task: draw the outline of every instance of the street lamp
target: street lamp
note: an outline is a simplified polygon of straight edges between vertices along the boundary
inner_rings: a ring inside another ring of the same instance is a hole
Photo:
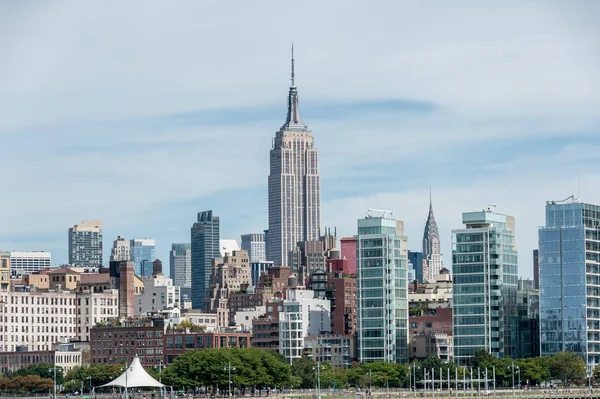
[[[85,377],[89,380],[89,391],[91,397],[92,389],[92,376],[87,376],[89,377]],[[83,390],[82,388],[82,392],[83,394]]]
[[[372,372],[370,368],[369,370],[369,374],[368,372],[369,378],[369,396],[372,396]]]
[[[125,399],[128,399],[128,374],[129,368],[128,361],[126,358],[125,375]],[[121,370],[123,370],[122,368]]]
[[[515,395],[515,390],[514,373],[514,362],[513,360],[512,365],[512,384],[513,398]],[[506,367],[509,369],[511,368],[511,367]]]
[[[322,366],[321,366],[319,362],[317,362],[317,366],[312,368],[316,370],[317,378],[317,386],[316,384],[317,392],[317,399],[321,399],[321,395],[320,378],[320,370],[325,368]]]
[[[227,371],[228,371],[228,381],[229,393],[229,397],[233,396],[232,395],[231,388],[232,387],[231,372],[236,370],[235,367],[232,367],[230,362],[228,362],[228,367],[225,367],[224,370]],[[161,363],[162,365],[162,360]]]
[[[57,381],[56,372],[56,360],[55,358],[53,369],[49,369],[49,372],[53,372],[53,399],[56,399],[57,391],[57,384],[56,379]]]
[[[521,389],[521,382],[520,371],[520,367],[518,366],[516,367],[518,374],[518,388]]]
[[[159,360],[159,382],[163,383],[162,382],[162,371],[163,367],[166,367],[166,365],[163,366],[162,362],[162,358],[160,359]]]
[[[416,397],[416,368],[417,368],[416,364],[413,363],[413,383],[414,393],[414,397]]]

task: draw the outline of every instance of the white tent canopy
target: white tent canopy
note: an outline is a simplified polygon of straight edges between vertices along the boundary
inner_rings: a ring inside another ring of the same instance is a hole
[[[156,387],[163,388],[165,385],[156,380],[145,371],[140,362],[138,357],[136,356],[125,372],[114,380],[109,383],[103,385],[100,387],[107,387],[116,386],[125,388],[150,387]]]

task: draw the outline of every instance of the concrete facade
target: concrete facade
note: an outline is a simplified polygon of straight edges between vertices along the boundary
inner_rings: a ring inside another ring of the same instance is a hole
[[[70,228],[68,232],[68,246],[69,264],[74,266],[89,267],[102,265],[102,222],[98,220],[92,220],[79,223]]]
[[[288,99],[288,110],[286,120],[275,136],[270,154],[270,171],[268,179],[268,217],[267,260],[273,261],[275,265],[288,266],[288,254],[295,249],[299,241],[318,241],[321,217],[320,210],[320,177],[318,171],[318,152],[314,145],[313,136],[301,119],[298,102],[298,90],[294,83],[293,60],[292,56],[292,84],[289,90]]]

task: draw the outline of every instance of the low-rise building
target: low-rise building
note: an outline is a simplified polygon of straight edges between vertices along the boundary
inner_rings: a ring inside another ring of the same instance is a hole
[[[188,321],[196,325],[203,326],[208,331],[213,331],[219,328],[217,317],[216,313],[205,313],[198,309],[183,309],[180,314],[179,320],[174,320],[174,324],[178,324],[182,321]]]
[[[77,285],[77,291],[82,292],[87,291],[95,293],[100,293],[111,289],[110,273],[85,273],[81,275],[80,280]]]
[[[355,336],[350,335],[328,334],[321,334],[317,335],[310,335],[304,338],[304,355],[311,358],[318,363],[329,363],[333,368],[342,367],[350,367],[353,361],[356,360],[355,341]]]
[[[446,303],[446,307],[428,308],[420,308],[418,314],[415,313],[413,308],[411,317],[409,315],[409,360],[423,360],[430,356],[435,356],[446,362],[452,361],[453,353],[452,308]]]
[[[234,322],[235,322],[235,326],[240,327],[246,330],[252,330],[252,323],[254,319],[258,319],[261,316],[265,314],[266,310],[266,306],[258,306],[253,308],[239,310],[236,312]]]
[[[80,279],[81,274],[80,272],[68,267],[62,267],[54,269],[48,271],[49,281],[49,289],[54,290],[61,289],[67,291],[75,291],[78,283]]]
[[[38,291],[25,291],[5,293],[0,293],[0,301],[2,305],[2,320],[0,320],[0,341],[3,352],[12,352],[23,346],[32,351],[46,351],[51,350],[53,345],[66,339],[74,339],[82,341],[89,341],[89,329],[92,324],[116,318],[118,307],[118,293],[114,290],[96,294],[87,292],[81,293],[57,290],[44,292]]]
[[[170,364],[178,356],[188,350],[201,350],[211,348],[234,348],[232,347],[246,348],[250,347],[251,332],[247,331],[225,328],[220,328],[215,331],[191,331],[188,329],[181,331],[177,329],[168,329],[165,336],[164,347],[164,364]]]
[[[0,252],[0,292],[6,292],[10,291],[10,282],[11,276],[10,269],[11,271],[10,252]]]
[[[31,365],[44,364],[54,365],[63,370],[63,373],[66,373],[74,368],[82,365],[82,355],[81,350],[77,349],[73,344],[58,344],[55,350],[43,351],[29,351],[23,346],[17,347],[18,351],[4,352],[0,352],[0,370],[2,374],[18,371],[20,369]]]
[[[422,284],[417,282],[409,283],[409,289],[408,300],[410,306],[415,306],[421,304],[429,304],[430,307],[434,307],[438,304],[446,304],[452,301],[452,281],[450,272],[447,268],[443,268],[437,276],[435,281]]]
[[[163,319],[155,319],[153,320],[137,320],[120,323],[101,323],[91,329],[90,344],[90,359],[92,364],[116,364],[127,361],[131,362],[135,356],[139,357],[142,367],[154,367],[160,365],[163,361],[164,335],[165,328]]]

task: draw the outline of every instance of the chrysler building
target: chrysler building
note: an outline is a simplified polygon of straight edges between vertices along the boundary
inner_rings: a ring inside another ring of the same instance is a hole
[[[443,267],[443,263],[441,255],[441,251],[440,238],[438,229],[433,212],[431,193],[430,191],[430,201],[429,212],[424,231],[423,242],[423,258],[427,261],[428,276],[424,275],[424,280],[435,279]]]
[[[288,96],[288,110],[285,122],[276,133],[270,153],[270,173],[268,179],[268,214],[267,259],[277,265],[288,266],[288,253],[296,248],[298,241],[314,241],[319,239],[320,214],[320,177],[318,173],[318,154],[314,144],[312,133],[300,117],[298,101],[298,92],[295,82],[293,47],[292,45],[291,70],[291,85]]]

